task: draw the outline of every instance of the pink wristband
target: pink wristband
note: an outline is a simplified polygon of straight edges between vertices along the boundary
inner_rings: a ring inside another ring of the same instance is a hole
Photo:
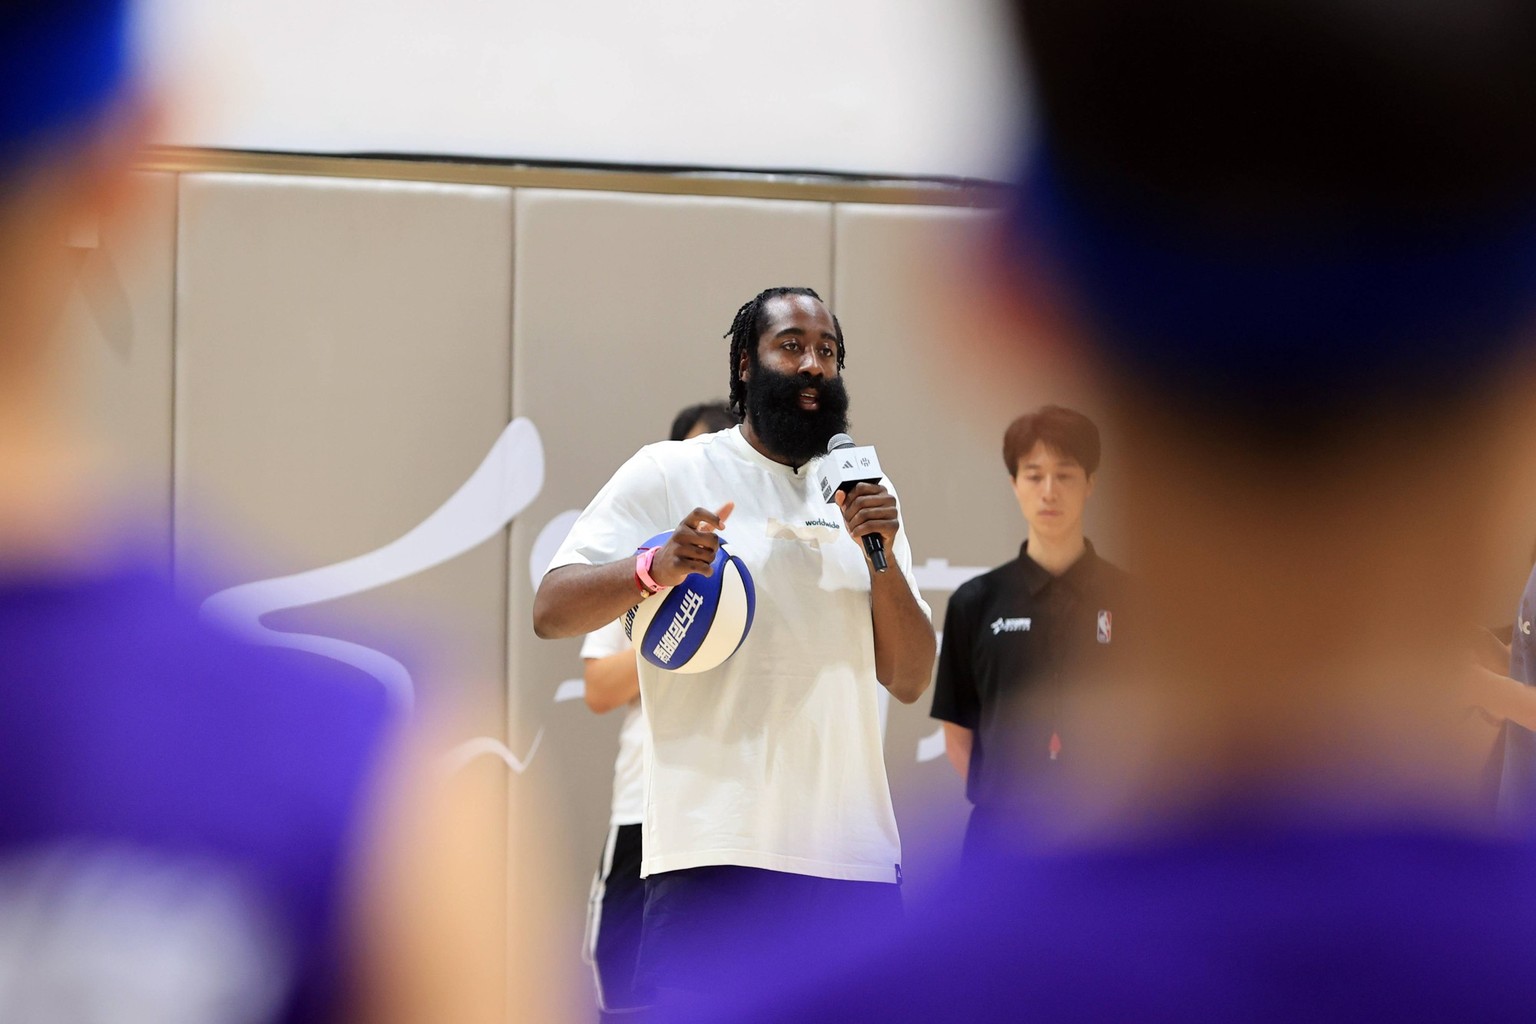
[[[666,588],[655,581],[652,577],[650,571],[655,554],[660,548],[653,547],[643,549],[637,554],[635,567],[637,583],[644,596],[651,596]]]

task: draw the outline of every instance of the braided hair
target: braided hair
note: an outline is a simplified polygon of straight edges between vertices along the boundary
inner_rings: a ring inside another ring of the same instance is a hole
[[[750,353],[749,361],[755,365],[757,345],[763,327],[762,320],[763,308],[768,300],[782,296],[804,296],[823,301],[814,289],[807,287],[778,286],[766,289],[740,307],[724,337],[731,339],[729,409],[739,417],[745,418],[745,384],[740,378],[739,367],[743,353]],[[837,343],[837,368],[843,369],[845,361],[845,349],[842,328],[834,314],[833,319]]]

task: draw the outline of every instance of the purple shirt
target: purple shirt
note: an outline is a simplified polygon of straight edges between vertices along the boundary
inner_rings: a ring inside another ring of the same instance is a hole
[[[263,1007],[261,1016],[220,1015],[218,1020],[332,1020],[339,991],[338,923],[349,846],[357,839],[363,799],[391,726],[391,713],[378,683],[307,656],[247,648],[207,628],[150,572],[127,570],[89,581],[0,580],[0,934],[20,941],[0,948],[0,970],[8,954],[24,958],[16,975],[39,980],[51,971],[105,1000],[124,984],[145,988],[135,998],[169,999],[180,989],[179,1013],[154,1019],[190,1019],[191,1005]],[[93,969],[84,943],[118,964],[115,977]],[[56,997],[40,980],[23,996],[48,1009]]]
[[[1021,857],[970,873],[943,899],[912,915],[898,937],[868,934],[861,948],[830,956],[807,940],[792,944],[749,971],[767,981],[741,980],[744,995],[727,1008],[714,1007],[698,1019],[809,1024],[856,1021],[907,1022],[1239,1021],[1278,1024],[1423,1020],[1536,1021],[1536,975],[1528,965],[1536,940],[1536,848],[1417,829],[1350,830],[1234,819],[1213,822],[1158,844],[1068,856]]]

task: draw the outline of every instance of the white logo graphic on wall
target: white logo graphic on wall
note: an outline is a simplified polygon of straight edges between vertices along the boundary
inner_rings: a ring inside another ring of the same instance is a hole
[[[1000,617],[991,624],[991,630],[995,636],[1003,633],[1026,632],[1030,630],[1032,621],[1031,617],[1020,617],[1004,618]]]
[[[380,680],[400,704],[410,707],[415,688],[407,669],[395,659],[373,649],[341,639],[290,632],[266,626],[263,617],[282,610],[303,607],[368,591],[415,575],[453,559],[499,534],[542,491],[544,480],[544,451],[539,433],[530,420],[519,418],[509,423],[470,478],[433,513],[398,539],[374,551],[331,565],[283,577],[242,584],[212,595],[202,604],[201,615],[257,644],[303,650],[354,666]]]
[[[515,517],[526,509],[543,489],[545,461],[541,438],[532,421],[517,417],[506,426],[473,474],[428,517],[390,544],[345,561],[283,577],[242,584],[212,595],[201,606],[201,615],[253,643],[304,651],[351,665],[379,680],[397,703],[408,709],[414,702],[414,683],[405,665],[384,652],[340,638],[293,632],[267,626],[263,617],[288,609],[303,607],[371,590],[418,574],[461,555],[501,533]],[[527,768],[544,734],[540,727],[525,757],[519,758],[494,737],[475,737],[449,753],[447,760],[452,768],[481,755],[497,757],[518,773]]]

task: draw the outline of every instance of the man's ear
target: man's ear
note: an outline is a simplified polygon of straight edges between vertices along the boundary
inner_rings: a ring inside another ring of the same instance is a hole
[[[1095,473],[1086,474],[1086,479],[1087,485],[1085,493],[1085,499],[1092,496],[1097,476],[1095,471]]]
[[[751,360],[748,352],[744,350],[740,355],[738,363],[737,374],[738,379],[744,382],[750,379],[750,374]]]

